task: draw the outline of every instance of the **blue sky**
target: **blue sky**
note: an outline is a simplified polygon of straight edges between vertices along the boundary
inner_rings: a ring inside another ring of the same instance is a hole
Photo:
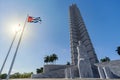
[[[15,64],[14,64],[12,73],[17,72],[34,72],[35,74],[36,68],[42,67],[44,64],[43,56],[44,57],[53,53],[56,53],[60,59],[56,62],[59,64],[66,64],[67,61],[71,61],[70,57],[71,57],[70,53],[69,22],[69,15],[68,11],[69,7],[72,3],[76,3],[79,8],[87,28],[97,55],[99,59],[100,59],[106,56],[111,57],[109,58],[113,60],[120,59],[120,56],[117,55],[115,51],[116,47],[120,45],[120,36],[119,38],[120,30],[120,21],[120,7],[120,1],[118,0],[67,0],[16,0],[0,0],[0,52],[0,68],[2,64],[11,42],[14,35],[14,33],[12,30],[13,27],[18,25],[19,23],[22,27],[23,26],[25,19],[27,15],[28,14],[35,17],[40,16],[42,20],[42,24],[35,24],[27,23],[25,31],[16,59]],[[17,38],[13,47],[6,65],[3,72],[8,72],[9,66],[11,62],[17,42],[18,38]],[[19,33],[18,36],[19,38]]]

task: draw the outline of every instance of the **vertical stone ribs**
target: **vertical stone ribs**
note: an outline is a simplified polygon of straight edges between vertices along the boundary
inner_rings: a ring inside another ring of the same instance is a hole
[[[83,42],[81,43],[84,44],[87,50],[88,56],[91,64],[97,63],[98,61],[97,57],[95,53],[94,49],[89,36],[85,25],[79,10],[75,4],[72,4],[69,8],[70,23],[70,39],[71,51],[71,55],[72,63],[73,65],[77,65],[78,59],[77,61],[78,52],[77,54],[77,49],[78,41],[79,41]]]

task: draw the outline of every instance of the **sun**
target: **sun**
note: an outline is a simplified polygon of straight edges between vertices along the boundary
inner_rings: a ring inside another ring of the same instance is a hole
[[[22,31],[20,30],[22,29],[20,24],[15,24],[11,26],[12,28],[12,32],[14,33]]]

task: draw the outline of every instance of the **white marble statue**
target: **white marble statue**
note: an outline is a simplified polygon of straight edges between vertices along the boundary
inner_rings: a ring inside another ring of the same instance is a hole
[[[79,41],[79,44],[77,48],[78,54],[78,63],[79,77],[82,78],[92,78],[93,77],[93,73],[91,67],[91,63],[90,65],[89,59],[87,55],[86,47]]]

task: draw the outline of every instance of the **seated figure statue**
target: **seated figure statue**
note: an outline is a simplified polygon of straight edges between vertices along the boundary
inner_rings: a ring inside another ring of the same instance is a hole
[[[88,59],[86,47],[82,44],[83,43],[79,41],[79,45],[77,46],[78,56],[78,63],[79,77],[82,78],[92,78],[93,76],[93,74],[90,62],[89,61],[89,57]]]

